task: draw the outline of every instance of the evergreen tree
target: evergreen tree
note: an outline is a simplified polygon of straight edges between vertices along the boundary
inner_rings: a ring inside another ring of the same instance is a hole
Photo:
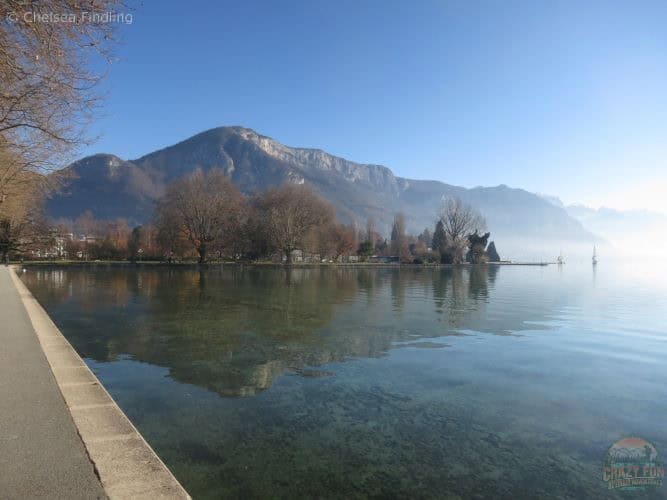
[[[494,241],[490,242],[488,247],[486,251],[488,256],[488,261],[491,262],[500,262],[500,257],[496,249],[495,245]]]
[[[141,249],[141,244],[143,237],[143,228],[140,226],[133,228],[128,243],[128,251],[131,261],[134,262],[136,261]]]
[[[423,232],[418,236],[418,241],[420,241],[426,245],[427,246],[431,246],[432,240],[432,236],[428,228],[425,228]]]
[[[431,246],[433,251],[442,256],[443,253],[445,253],[447,246],[447,239],[444,227],[442,220],[438,220],[433,237]]]

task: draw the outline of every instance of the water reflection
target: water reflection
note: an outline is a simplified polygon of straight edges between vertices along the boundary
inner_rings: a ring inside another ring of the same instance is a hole
[[[620,498],[607,490],[599,472],[609,445],[623,436],[638,435],[667,452],[667,434],[660,418],[667,413],[665,329],[666,294],[598,268],[593,284],[589,264],[583,269],[488,267],[441,269],[308,268],[296,269],[238,267],[200,271],[180,268],[108,269],[30,269],[24,276],[27,284],[136,425],[195,498],[443,498]],[[637,498],[664,498],[664,490],[633,495]]]
[[[70,340],[83,356],[99,361],[113,361],[122,355],[168,368],[174,378],[210,389],[227,396],[248,396],[267,388],[283,373],[313,374],[303,368],[358,357],[384,356],[392,347],[428,345],[416,343],[418,339],[462,334],[464,329],[506,334],[527,328],[526,314],[512,316],[487,314],[499,268],[492,266],[466,269],[385,269],[299,268],[293,269],[240,267],[199,270],[171,268],[118,270],[114,269],[39,269],[29,272],[25,279],[41,301],[51,304],[55,321],[67,332]],[[542,321],[543,317],[536,309],[533,319]]]

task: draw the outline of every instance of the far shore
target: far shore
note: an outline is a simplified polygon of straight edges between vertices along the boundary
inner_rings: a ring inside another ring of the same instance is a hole
[[[550,262],[519,262],[505,261],[476,264],[466,262],[457,264],[423,263],[385,263],[363,262],[350,263],[328,262],[302,262],[289,264],[266,261],[211,261],[204,263],[193,261],[166,262],[162,261],[139,261],[135,262],[127,261],[98,260],[92,261],[54,260],[13,262],[9,264],[27,267],[128,267],[207,268],[225,266],[292,268],[338,267],[349,268],[449,268],[472,267],[505,266],[548,266],[556,263]]]

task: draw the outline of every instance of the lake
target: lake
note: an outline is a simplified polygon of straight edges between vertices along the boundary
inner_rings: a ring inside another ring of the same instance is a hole
[[[650,441],[661,454],[667,454],[667,291],[664,270],[602,263],[595,269],[589,264],[541,267],[497,266],[448,269],[418,268],[284,268],[225,266],[200,271],[193,268],[31,267],[22,275],[26,284],[132,421],[194,498],[628,498],[603,482],[603,462],[612,443],[631,435]],[[632,491],[632,498],[664,498],[667,486]]]

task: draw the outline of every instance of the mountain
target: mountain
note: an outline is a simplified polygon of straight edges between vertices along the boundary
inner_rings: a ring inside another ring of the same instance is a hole
[[[553,205],[558,207],[561,208],[565,208],[565,206],[561,200],[556,196],[554,196],[542,193],[535,193],[539,196],[546,201],[547,201]]]
[[[565,211],[595,233],[601,235],[613,245],[616,251],[623,252],[631,252],[636,255],[659,255],[664,257],[667,250],[664,243],[667,230],[667,215],[646,210],[619,210],[603,207],[595,209],[579,204],[567,206]]]
[[[468,189],[436,181],[414,180],[395,176],[389,168],[379,165],[360,164],[331,155],[321,150],[287,147],[250,129],[239,127],[220,127],[203,132],[179,143],[130,161],[104,153],[84,158],[66,167],[72,178],[67,187],[47,201],[47,213],[53,217],[75,218],[89,208],[97,218],[126,218],[134,225],[150,220],[154,200],[161,195],[168,183],[196,169],[221,168],[244,193],[252,193],[287,182],[308,184],[335,206],[339,219],[364,225],[367,218],[372,216],[380,232],[388,233],[394,214],[400,211],[405,214],[408,230],[419,233],[426,227],[432,228],[441,199],[448,196],[458,197],[483,212],[495,240],[520,237],[530,239],[593,241],[595,237],[564,210],[535,194],[503,185]]]
[[[619,210],[603,207],[595,209],[579,204],[566,206],[566,212],[596,233],[613,240],[632,235],[641,235],[645,238],[652,233],[664,233],[667,228],[667,215],[646,210]]]

